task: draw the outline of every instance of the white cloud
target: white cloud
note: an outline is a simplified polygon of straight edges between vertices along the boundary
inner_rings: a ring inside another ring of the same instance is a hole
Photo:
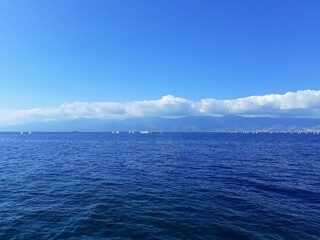
[[[116,102],[95,102],[91,103],[83,102],[79,102],[67,103],[57,107],[39,108],[20,110],[0,110],[0,124],[5,125],[37,121],[62,120],[82,118],[117,119],[135,117],[155,116],[164,117],[204,116],[220,116],[229,115],[252,116],[291,117],[305,117],[320,118],[320,91],[308,90],[292,92],[284,94],[273,94],[261,96],[252,96],[243,98],[223,100],[211,99],[202,99],[199,101],[193,101],[182,98],[169,95],[165,96],[158,100],[133,101],[124,103]]]

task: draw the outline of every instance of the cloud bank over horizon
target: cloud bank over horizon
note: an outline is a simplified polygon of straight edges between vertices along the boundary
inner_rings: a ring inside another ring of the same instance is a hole
[[[49,121],[68,120],[80,118],[113,119],[121,119],[139,117],[158,117],[173,118],[191,116],[220,116],[233,115],[249,117],[293,117],[320,118],[320,91],[312,90],[302,90],[295,92],[288,92],[284,94],[271,94],[260,96],[251,96],[243,98],[234,99],[220,100],[209,98],[198,101],[192,101],[184,98],[167,95],[157,100],[132,101],[123,103],[119,102],[80,102],[66,103],[56,107],[38,108],[19,110],[0,110],[0,125],[8,125],[39,121]]]

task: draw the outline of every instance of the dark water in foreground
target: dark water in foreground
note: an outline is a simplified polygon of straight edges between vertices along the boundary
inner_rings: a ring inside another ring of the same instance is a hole
[[[20,135],[16,133],[0,133],[0,239],[210,239],[291,239],[320,239],[320,135],[260,134],[186,133],[168,133],[151,135],[129,134],[114,135],[107,133],[97,135],[93,133],[34,133],[30,135]]]

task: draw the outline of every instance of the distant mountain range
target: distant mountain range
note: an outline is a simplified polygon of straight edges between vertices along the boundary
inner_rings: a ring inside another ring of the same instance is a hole
[[[61,121],[37,122],[8,126],[4,127],[0,127],[0,131],[27,131],[62,132],[74,131],[95,132],[122,131],[140,131],[144,130],[153,131],[191,132],[222,131],[305,131],[309,130],[316,131],[320,131],[320,119],[298,118],[280,118],[252,117],[226,116],[224,117],[194,117],[172,118],[161,118],[157,117],[143,118],[133,118],[122,120],[81,119]]]

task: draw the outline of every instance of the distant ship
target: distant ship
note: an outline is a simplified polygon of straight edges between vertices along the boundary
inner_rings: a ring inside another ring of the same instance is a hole
[[[117,131],[113,131],[112,134],[119,134],[121,132]]]
[[[22,135],[25,133],[22,131],[19,133]],[[28,133],[29,135],[33,133],[31,132],[30,130]]]
[[[140,134],[155,134],[157,132],[149,131],[140,131]]]

